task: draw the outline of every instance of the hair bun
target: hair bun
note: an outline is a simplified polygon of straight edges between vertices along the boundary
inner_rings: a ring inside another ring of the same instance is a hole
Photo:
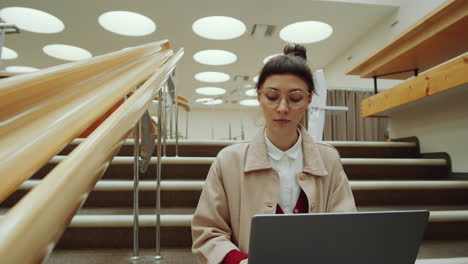
[[[307,60],[306,52],[306,48],[304,46],[297,44],[289,44],[285,46],[283,52],[286,55],[290,55],[299,57],[305,60]]]

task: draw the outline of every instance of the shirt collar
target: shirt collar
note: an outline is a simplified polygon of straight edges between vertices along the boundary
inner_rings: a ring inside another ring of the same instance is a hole
[[[276,147],[269,139],[266,134],[266,129],[264,134],[266,147],[267,147],[267,152],[270,157],[275,160],[279,160],[285,155],[293,159],[297,159],[297,158],[299,154],[302,149],[301,142],[302,144],[302,135],[300,130],[298,129],[299,136],[295,144],[289,149],[285,151],[283,151]]]
[[[244,172],[248,172],[273,168],[268,157],[266,143],[264,133],[264,129],[256,135],[250,143],[246,151],[246,158],[244,168]],[[325,169],[324,162],[321,158],[320,153],[316,144],[312,138],[305,129],[304,127],[301,127],[302,143],[302,149],[304,161],[304,166],[303,171],[306,173],[318,176],[327,176],[328,174],[327,170]]]

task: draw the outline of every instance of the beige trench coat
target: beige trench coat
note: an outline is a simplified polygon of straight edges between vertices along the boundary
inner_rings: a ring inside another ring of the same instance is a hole
[[[251,142],[235,144],[225,148],[220,152],[210,168],[199,202],[192,221],[192,235],[193,243],[192,250],[199,262],[212,264],[221,263],[228,252],[235,249],[248,253],[251,218],[258,214],[275,214],[279,192],[279,175],[272,167],[269,160],[264,139],[264,132],[262,129]],[[337,150],[333,147],[324,143],[315,143],[306,131],[302,128],[304,166],[303,171],[297,175],[297,180],[308,199],[310,213],[329,212],[351,212],[356,211],[354,199]]]

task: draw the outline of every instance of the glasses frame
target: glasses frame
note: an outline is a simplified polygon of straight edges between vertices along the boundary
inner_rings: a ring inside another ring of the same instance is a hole
[[[287,96],[283,97],[279,91],[275,89],[267,88],[265,89],[257,89],[257,95],[261,97],[262,98],[266,96],[261,96],[264,92],[269,91],[270,91],[274,92],[278,94],[280,98],[275,102],[273,102],[267,98],[265,98],[266,100],[266,105],[270,107],[271,108],[277,108],[280,104],[283,99],[285,99],[289,108],[294,109],[298,109],[308,104],[302,105],[297,106],[297,103],[291,102],[289,99],[289,94],[297,92],[304,93],[308,98],[311,94],[311,93],[307,91],[301,90],[295,90],[290,92],[289,91]]]

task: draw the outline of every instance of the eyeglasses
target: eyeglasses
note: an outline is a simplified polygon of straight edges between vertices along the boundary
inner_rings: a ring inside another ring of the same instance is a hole
[[[286,98],[289,107],[293,109],[302,108],[308,104],[308,98],[310,93],[303,90],[294,90],[296,91],[289,92]],[[262,98],[267,106],[273,108],[277,108],[282,100],[281,93],[274,89],[269,88],[261,90],[257,90],[258,95]]]

